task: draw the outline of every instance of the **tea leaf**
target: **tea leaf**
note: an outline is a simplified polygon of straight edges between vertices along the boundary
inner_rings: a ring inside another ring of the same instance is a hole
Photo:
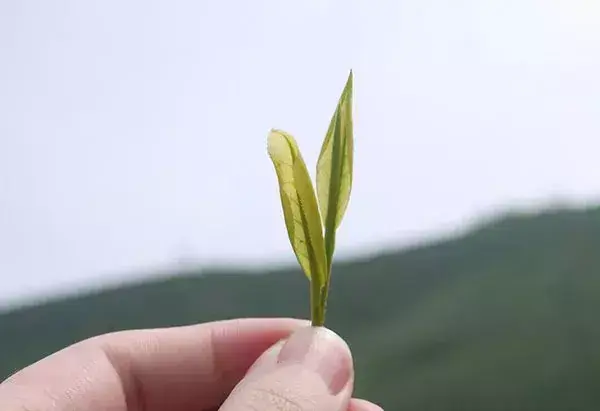
[[[268,137],[268,152],[276,171],[284,216],[290,242],[300,265],[311,282],[319,289],[324,285],[326,276],[325,252],[321,220],[313,187],[304,161],[294,138],[286,132],[279,130],[271,130]]]
[[[342,220],[348,205],[352,186],[353,162],[353,131],[352,108],[353,75],[351,70],[324,140],[317,165],[317,192],[319,204],[325,227],[325,243],[327,267],[327,289],[335,245],[335,232]]]

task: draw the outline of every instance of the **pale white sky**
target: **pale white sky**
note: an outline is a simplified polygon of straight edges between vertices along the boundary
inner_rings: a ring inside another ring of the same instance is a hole
[[[478,215],[509,205],[522,205],[558,197],[582,202],[600,198],[600,3],[593,0],[405,0],[105,1],[101,2],[11,0],[0,2],[0,304],[87,285],[127,280],[149,268],[168,266],[184,255],[198,262],[260,262],[293,258],[283,224],[274,170],[266,153],[266,134],[272,126],[294,133],[312,172],[320,145],[350,67],[355,71],[355,178],[351,202],[339,234],[339,256],[350,256],[386,245],[401,244],[458,227]]]

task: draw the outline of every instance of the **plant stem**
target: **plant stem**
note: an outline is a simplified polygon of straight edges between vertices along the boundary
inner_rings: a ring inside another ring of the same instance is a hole
[[[312,280],[310,283],[311,285],[311,319],[313,327],[320,327],[324,325],[325,319],[325,308],[322,302],[323,300],[323,288],[319,285],[317,281]]]
[[[336,239],[335,230],[326,230],[325,235],[326,263],[326,277],[325,283],[320,292],[320,305],[322,309],[324,318],[325,312],[327,307],[327,303],[330,285],[332,269],[332,263],[335,246]]]

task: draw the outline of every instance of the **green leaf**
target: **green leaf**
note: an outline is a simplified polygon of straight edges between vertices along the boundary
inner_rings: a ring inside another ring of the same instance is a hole
[[[317,165],[317,193],[321,214],[324,220],[327,275],[327,281],[326,290],[328,286],[332,260],[335,246],[335,232],[340,225],[348,205],[352,186],[353,164],[353,131],[352,108],[353,74],[351,70],[331,121],[324,141],[321,150]]]
[[[268,135],[268,152],[276,171],[283,211],[289,239],[298,261],[310,281],[319,289],[325,284],[326,276],[326,264],[324,243],[321,220],[316,199],[315,192],[304,161],[294,138],[286,132],[273,129]]]

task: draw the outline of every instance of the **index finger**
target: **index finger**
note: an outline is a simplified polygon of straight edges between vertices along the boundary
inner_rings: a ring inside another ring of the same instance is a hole
[[[70,346],[26,368],[0,384],[0,409],[73,410],[108,409],[118,411],[139,410],[206,410],[218,407],[254,361],[269,347],[298,328],[307,325],[307,321],[281,318],[277,319],[243,319],[223,321],[191,326],[146,330],[125,331],[102,335]]]

